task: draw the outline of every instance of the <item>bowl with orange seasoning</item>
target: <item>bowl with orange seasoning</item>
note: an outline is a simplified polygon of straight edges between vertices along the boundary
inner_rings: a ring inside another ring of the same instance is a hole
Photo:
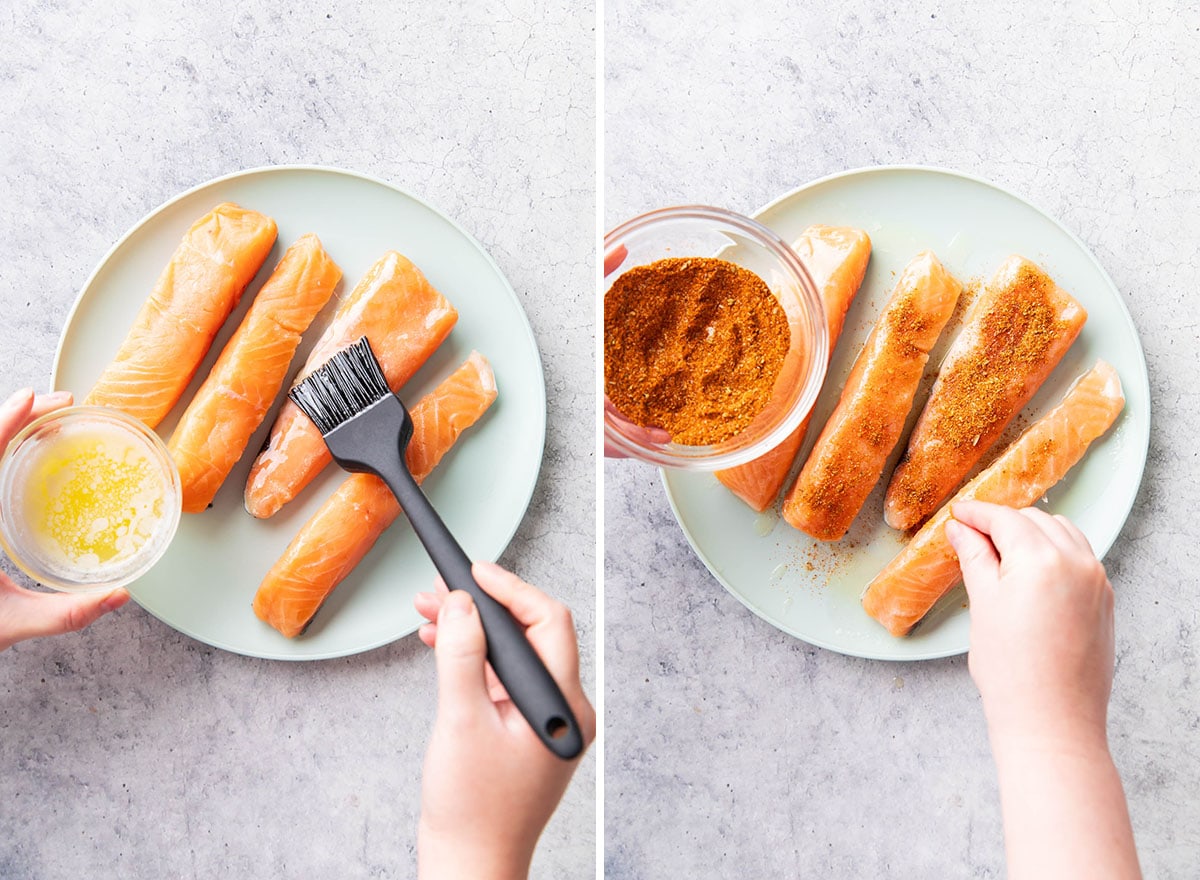
[[[623,455],[664,467],[711,471],[742,465],[770,451],[795,430],[812,408],[824,379],[828,350],[825,316],[818,292],[801,259],[778,235],[752,219],[712,206],[680,206],[645,213],[617,227],[605,236],[604,361],[604,433],[606,445]]]

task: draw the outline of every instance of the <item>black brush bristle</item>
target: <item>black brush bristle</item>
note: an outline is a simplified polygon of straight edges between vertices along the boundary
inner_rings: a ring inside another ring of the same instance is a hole
[[[342,350],[289,391],[289,398],[303,410],[325,436],[391,392],[365,335],[355,343]]]

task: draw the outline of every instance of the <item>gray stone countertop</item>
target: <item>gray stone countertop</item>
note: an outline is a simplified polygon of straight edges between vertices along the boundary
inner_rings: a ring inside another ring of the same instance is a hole
[[[844,169],[883,164],[925,164],[953,168],[996,182],[1056,216],[1093,251],[1125,298],[1145,346],[1154,409],[1149,458],[1134,510],[1106,561],[1117,595],[1117,666],[1110,712],[1110,742],[1126,788],[1146,877],[1194,878],[1200,843],[1200,714],[1197,490],[1196,329],[1200,165],[1196,162],[1200,16],[1184,2],[1080,4],[905,4],[612,0],[605,10],[606,229],[649,208],[700,202],[748,212],[807,181]],[[690,550],[667,504],[657,472],[636,463],[609,461],[604,467],[605,673],[605,862],[611,878],[709,877],[1003,877],[1003,841],[996,785],[979,700],[963,658],[898,664],[851,658],[806,645],[753,616],[720,586]]]
[[[529,512],[502,561],[572,605],[580,631],[586,687],[595,694],[595,462],[593,436],[594,20],[571,3],[516,2],[491,11],[477,4],[281,3],[258,0],[177,3],[17,0],[0,10],[1,202],[0,222],[1,392],[28,385],[46,389],[57,338],[77,291],[113,242],[159,203],[207,179],[247,167],[295,163],[339,166],[380,177],[432,203],[480,240],[510,280],[532,324],[543,357],[548,395],[548,430],[543,468]],[[131,605],[80,634],[24,643],[0,656],[0,876],[6,880],[93,877],[412,877],[422,758],[435,707],[434,658],[413,636],[353,658],[297,664],[248,659],[192,641]],[[595,859],[595,759],[588,756],[542,841],[532,873],[541,878],[591,876]]]

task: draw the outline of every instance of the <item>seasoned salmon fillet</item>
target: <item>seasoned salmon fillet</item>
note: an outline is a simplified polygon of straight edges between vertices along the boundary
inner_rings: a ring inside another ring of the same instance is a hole
[[[181,476],[184,512],[204,511],[240,457],[280,391],[303,333],[329,300],[343,273],[313,234],[307,234],[290,247],[258,293],[247,314],[221,354],[208,377],[185,410],[168,444]]]
[[[305,629],[325,599],[369,551],[384,530],[400,515],[401,508],[385,482],[371,474],[351,474],[302,528],[261,583],[252,603],[257,616],[287,637],[295,637]],[[405,458],[418,484],[423,481],[453,445],[461,433],[478,420],[498,396],[493,373],[485,357],[473,352],[466,362],[410,410],[414,431]]]
[[[808,270],[821,296],[825,311],[831,357],[844,325],[845,315],[861,286],[871,254],[871,240],[866,232],[856,228],[813,225],[804,230],[793,246]],[[811,416],[807,416],[787,438],[772,450],[747,464],[716,472],[717,479],[756,511],[762,512],[776,500],[803,442]]]
[[[892,475],[885,499],[885,521],[894,528],[904,530],[915,527],[936,510],[970,472],[1026,403],[1031,399],[1077,337],[1087,317],[1082,305],[1060,288],[1038,265],[1015,255],[1004,262],[969,309],[961,332],[944,358],[926,405],[910,436],[906,451]]]
[[[782,516],[790,525],[822,541],[842,539],[883,472],[886,461],[899,440],[930,353],[954,311],[963,287],[944,267],[931,251],[918,254],[904,269],[891,296],[883,308],[852,369],[837,404],[783,503]]]
[[[342,303],[292,384],[299,382],[339,351],[366,335],[391,389],[396,392],[420,368],[451,331],[458,317],[455,308],[433,287],[412,261],[392,250],[375,263]],[[332,460],[320,432],[290,399],[282,407],[272,427],[266,448],[257,456],[246,482],[244,497],[246,510],[258,518],[270,517],[295,496]]]
[[[1083,457],[1091,443],[1110,429],[1125,405],[1120,380],[1113,366],[1100,360],[1092,369],[1076,380],[1059,405],[1035,422],[990,465],[963,488],[924,525],[896,557],[870,582],[861,601],[866,611],[897,637],[906,634],[933,606],[938,599],[962,579],[957,558],[944,532],[953,504],[973,499],[1022,509],[1036,502]]]
[[[194,223],[187,231],[138,314],[112,362],[108,365],[84,400],[84,404],[118,408],[154,429],[181,398],[221,327],[268,256],[278,233],[273,219],[230,203],[222,203]]]

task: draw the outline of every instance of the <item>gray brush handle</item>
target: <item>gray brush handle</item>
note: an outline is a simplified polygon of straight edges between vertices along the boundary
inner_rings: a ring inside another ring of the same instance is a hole
[[[583,751],[583,736],[577,721],[560,689],[526,637],[522,626],[507,609],[482,589],[473,577],[469,559],[427,499],[405,465],[398,461],[384,469],[377,467],[379,475],[393,492],[438,571],[450,589],[464,590],[472,596],[480,616],[487,641],[487,658],[513,702],[545,745],[556,755],[566,761],[576,757]]]

